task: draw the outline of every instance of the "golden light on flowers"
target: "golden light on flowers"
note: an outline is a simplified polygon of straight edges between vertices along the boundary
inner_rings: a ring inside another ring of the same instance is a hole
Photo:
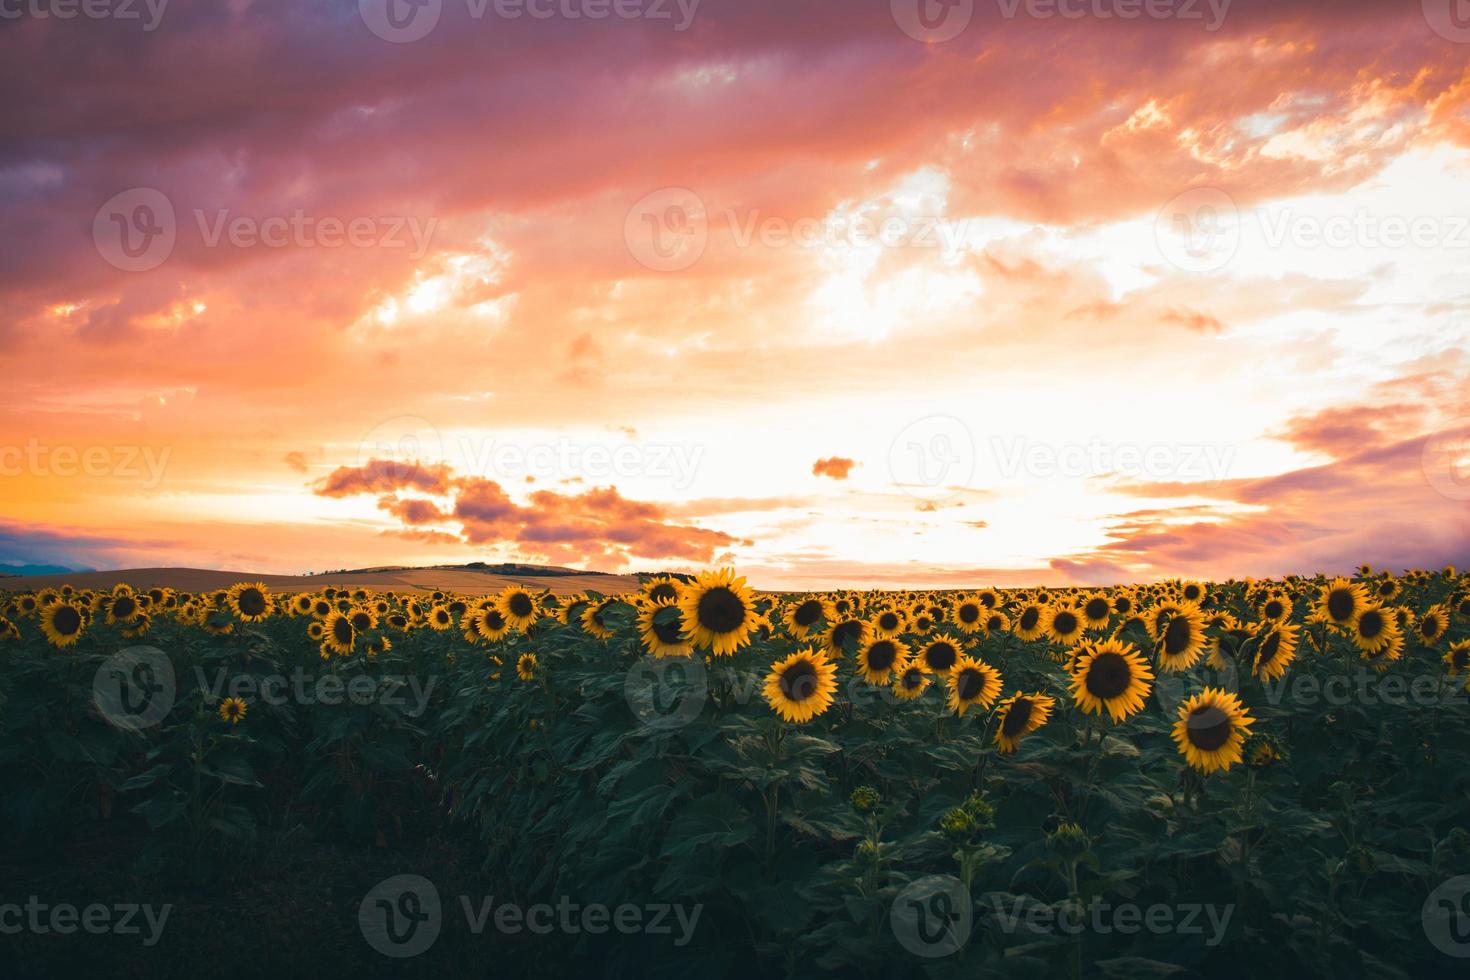
[[[872,631],[868,624],[861,619],[853,617],[839,617],[831,626],[823,639],[822,651],[830,657],[841,657],[846,655],[847,651],[860,649],[868,642],[872,635]]]
[[[1026,694],[1018,692],[1001,702],[999,709],[1000,721],[993,740],[1002,754],[1014,753],[1023,737],[1038,730],[1047,722],[1056,703],[1055,698],[1041,693]]]
[[[948,676],[948,692],[947,707],[961,717],[972,706],[987,708],[994,704],[1000,693],[1003,681],[1000,672],[991,665],[970,657],[961,657]]]
[[[1152,687],[1153,672],[1133,645],[1116,639],[1098,642],[1091,652],[1078,659],[1072,679],[1072,696],[1078,707],[1086,713],[1097,714],[1106,711],[1116,724],[1141,710]]]
[[[832,614],[826,602],[820,598],[809,597],[788,605],[782,613],[782,619],[791,635],[797,639],[805,639],[815,631],[820,623],[831,618]]]
[[[1264,681],[1275,680],[1281,677],[1295,658],[1298,642],[1298,626],[1281,623],[1266,627],[1257,644],[1252,666],[1252,674]]]
[[[326,648],[339,655],[346,655],[352,652],[357,634],[349,618],[344,613],[332,612],[323,622],[324,633],[323,642]]]
[[[921,664],[914,660],[900,665],[896,670],[892,690],[896,697],[903,700],[913,700],[921,696],[932,681],[932,677]]]
[[[503,590],[496,598],[495,607],[511,628],[524,631],[538,616],[538,603],[535,595],[529,590],[519,586],[512,586]]]
[[[972,634],[982,629],[988,608],[977,599],[968,597],[960,600],[954,610],[953,621],[960,630],[967,634]]]
[[[589,634],[599,639],[605,640],[613,638],[615,631],[608,627],[604,619],[604,615],[617,600],[608,598],[599,601],[587,603],[580,612],[579,621],[583,630]]]
[[[639,633],[645,650],[655,658],[692,656],[694,646],[685,635],[681,610],[673,598],[651,602],[639,612],[637,622]]]
[[[773,665],[764,683],[764,696],[771,708],[785,721],[798,723],[804,723],[821,714],[831,705],[837,687],[836,666],[821,653],[807,649],[792,654]]]
[[[1398,628],[1388,612],[1378,607],[1368,607],[1361,610],[1352,623],[1350,636],[1355,646],[1365,655],[1373,655],[1380,654],[1392,644],[1395,637],[1399,636]]]
[[[1269,596],[1259,607],[1260,616],[1264,620],[1272,622],[1283,622],[1289,618],[1293,610],[1293,605],[1289,598],[1282,596]]]
[[[736,576],[733,569],[726,568],[715,572],[703,572],[683,590],[679,603],[686,629],[698,649],[710,651],[714,656],[729,656],[748,643],[757,617],[753,593],[747,586],[744,578]]]
[[[926,671],[945,678],[954,668],[961,656],[961,652],[957,645],[949,639],[941,637],[927,644],[918,654],[918,660]]]
[[[1068,647],[1080,642],[1084,634],[1084,624],[1082,616],[1077,610],[1069,606],[1046,606],[1042,616],[1042,626],[1044,633],[1055,642]]]
[[[512,625],[505,615],[502,606],[498,604],[480,610],[471,618],[475,625],[476,632],[486,641],[492,642],[502,640],[512,631]]]
[[[885,638],[872,640],[858,652],[858,668],[867,683],[877,685],[887,683],[894,669],[908,660],[910,654],[908,648],[898,638]]]
[[[273,608],[270,590],[263,583],[237,583],[228,590],[227,597],[228,606],[235,616],[246,622],[255,623],[261,622],[270,616]]]
[[[1442,659],[1451,676],[1458,676],[1470,672],[1470,640],[1462,640],[1451,644]]]
[[[1193,665],[1202,654],[1206,643],[1204,616],[1197,607],[1191,605],[1176,608],[1164,623],[1156,638],[1156,652],[1161,669],[1172,672],[1182,671]]]
[[[656,576],[643,583],[642,588],[643,594],[655,602],[674,601],[678,599],[680,586],[678,581],[668,576]]]
[[[1015,618],[1013,632],[1020,639],[1026,641],[1032,641],[1040,638],[1045,632],[1045,625],[1043,620],[1044,608],[1041,604],[1034,602],[1027,602],[1018,612]]]
[[[39,616],[41,628],[48,642],[54,647],[63,648],[76,644],[85,629],[85,622],[82,610],[76,606],[66,602],[56,602],[41,608]]]
[[[1078,609],[1086,628],[1099,629],[1106,628],[1110,620],[1113,610],[1112,605],[1106,595],[1099,593],[1095,593],[1084,598]]]
[[[538,664],[537,656],[532,653],[525,653],[518,658],[516,668],[518,678],[522,681],[530,681],[535,678]]]
[[[1205,774],[1225,770],[1242,761],[1242,748],[1254,722],[1235,695],[1218,688],[1207,688],[1182,704],[1171,735],[1189,766]]]
[[[107,624],[129,624],[142,614],[142,608],[136,595],[129,591],[124,592],[115,592],[111,598],[105,601],[104,606]]]
[[[1432,646],[1445,636],[1449,626],[1449,612],[1443,604],[1436,604],[1425,611],[1418,621],[1417,626],[1417,633],[1421,642],[1428,646]]]
[[[1338,576],[1322,588],[1319,598],[1318,608],[1332,624],[1340,626],[1349,626],[1368,604],[1367,595],[1361,586]]]
[[[886,609],[879,612],[870,619],[869,624],[872,633],[879,637],[885,638],[897,636],[903,629],[906,622],[906,618],[903,613],[895,609]]]
[[[221,701],[217,710],[219,717],[232,725],[236,725],[245,718],[248,710],[246,703],[239,698],[229,697]]]

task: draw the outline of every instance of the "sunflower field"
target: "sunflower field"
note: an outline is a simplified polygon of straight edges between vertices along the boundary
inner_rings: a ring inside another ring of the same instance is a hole
[[[1470,936],[1470,577],[1452,568],[1395,575],[1363,567],[1351,576],[1057,589],[761,594],[729,570],[647,578],[638,594],[561,596],[516,586],[494,596],[378,593],[356,588],[283,595],[249,582],[212,594],[67,588],[0,594],[0,818],[11,845],[74,868],[71,887],[86,886],[94,851],[121,856],[128,890],[177,896],[179,929],[130,961],[139,976],[191,972],[207,959],[397,976],[578,970],[595,976],[811,976],[1448,976],[1464,970]],[[356,883],[262,943],[187,928],[199,895],[275,893],[278,856],[305,847],[347,864],[441,878],[444,926],[437,944],[413,955],[385,954],[358,934]],[[687,930],[468,930],[453,891],[518,902],[674,909]],[[74,946],[32,941],[16,954],[26,968],[87,961]],[[426,865],[425,840],[451,843]]]

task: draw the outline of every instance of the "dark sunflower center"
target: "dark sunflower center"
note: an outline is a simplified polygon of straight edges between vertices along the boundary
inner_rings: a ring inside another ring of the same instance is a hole
[[[346,644],[351,642],[354,636],[354,628],[350,620],[344,618],[340,618],[335,621],[333,625],[333,638],[340,643]]]
[[[1060,635],[1068,636],[1076,632],[1079,626],[1079,621],[1075,613],[1063,610],[1055,615],[1053,621],[1053,630]]]
[[[1106,618],[1109,613],[1109,605],[1106,599],[1100,598],[1094,598],[1086,603],[1084,610],[1086,617],[1093,620],[1098,620]]]
[[[1220,708],[1213,705],[1206,705],[1192,709],[1186,721],[1186,736],[1193,745],[1203,751],[1216,751],[1227,743],[1231,734],[1232,728],[1228,714]]]
[[[803,701],[816,694],[819,678],[815,665],[806,660],[799,660],[792,664],[782,673],[779,683],[780,690],[787,700],[795,702]]]
[[[862,622],[855,620],[847,620],[833,627],[832,636],[832,645],[839,648],[844,647],[850,641],[854,641],[861,636],[862,628]]]
[[[999,631],[1002,627],[1002,618],[998,615],[992,615],[987,621],[986,628],[991,631]]]
[[[867,662],[870,670],[883,671],[890,669],[895,661],[897,654],[897,646],[890,640],[881,640],[871,645],[867,653]]]
[[[507,604],[510,611],[515,617],[527,617],[531,615],[534,609],[534,604],[529,596],[523,593],[514,593]]]
[[[1123,615],[1127,615],[1131,608],[1131,601],[1126,598],[1121,597],[1116,600],[1114,605],[1116,610]]]
[[[1164,644],[1165,652],[1170,655],[1178,655],[1184,652],[1189,646],[1193,637],[1191,623],[1184,617],[1176,615],[1169,623],[1165,631]]]
[[[960,606],[958,612],[958,618],[960,622],[970,624],[978,622],[981,614],[981,608],[978,604],[970,603],[965,603]]]
[[[957,698],[961,701],[973,701],[981,695],[984,687],[984,677],[980,671],[973,668],[967,668],[960,672],[956,685]]]
[[[1123,656],[1115,653],[1104,653],[1093,657],[1085,678],[1085,687],[1092,696],[1102,700],[1108,700],[1122,695],[1128,688],[1132,680],[1133,674],[1131,666]]]
[[[1381,635],[1386,626],[1386,621],[1380,612],[1370,611],[1363,614],[1359,621],[1359,632],[1366,639],[1374,639]]]
[[[820,602],[816,600],[808,600],[798,606],[793,615],[793,620],[798,626],[809,627],[820,619],[822,614],[822,607]]]
[[[72,606],[60,606],[53,615],[52,624],[56,632],[63,636],[70,636],[75,634],[80,630],[82,622],[80,612]]]
[[[649,590],[650,597],[656,600],[672,599],[677,598],[677,590],[673,584],[668,582],[661,582]]]
[[[1267,617],[1273,619],[1280,618],[1284,610],[1282,603],[1277,600],[1271,600],[1266,605],[1264,610]]]
[[[1266,637],[1261,646],[1259,653],[1259,664],[1264,666],[1275,659],[1280,649],[1281,638],[1279,633],[1273,632]]]
[[[939,641],[930,645],[925,652],[926,663],[934,670],[949,670],[958,659],[958,652],[953,645],[945,641]]]
[[[1002,722],[1002,734],[1008,737],[1015,737],[1021,734],[1029,721],[1033,711],[1033,705],[1027,698],[1018,698],[1011,706]]]
[[[1191,601],[1197,600],[1201,594],[1201,590],[1195,586],[1189,586],[1184,591],[1185,597]]]
[[[656,637],[663,645],[678,645],[682,643],[682,624],[678,616],[668,615],[662,618],[655,616],[653,623],[653,631]]]
[[[1437,635],[1439,631],[1439,626],[1438,619],[1433,616],[1427,616],[1420,622],[1420,628],[1421,634],[1427,637],[1433,637]]]
[[[896,629],[899,624],[899,620],[897,614],[890,612],[885,612],[879,616],[879,627],[886,631]]]
[[[266,603],[264,595],[258,589],[249,588],[241,591],[237,600],[240,609],[243,614],[249,616],[256,616],[263,615],[266,610]]]
[[[993,608],[995,606],[997,599],[995,595],[991,593],[985,593],[980,596],[980,602],[986,609]]]
[[[1454,651],[1452,662],[1454,666],[1457,670],[1463,670],[1470,665],[1470,648],[1463,648]]]
[[[707,629],[715,633],[728,633],[737,629],[744,621],[746,609],[740,597],[728,589],[720,587],[709,590],[700,598],[697,609],[699,623]]]
[[[130,597],[125,596],[115,599],[113,606],[113,613],[116,618],[123,619],[129,618],[135,614],[138,608],[135,600]]]
[[[1034,629],[1040,617],[1040,610],[1035,607],[1028,607],[1021,615],[1019,622],[1021,628],[1028,631]]]
[[[1327,601],[1327,608],[1330,616],[1335,620],[1341,621],[1349,618],[1354,609],[1355,601],[1351,591],[1344,589],[1339,589],[1330,592]]]
[[[350,621],[354,629],[361,632],[370,628],[370,617],[368,613],[364,612],[358,612],[351,617]]]

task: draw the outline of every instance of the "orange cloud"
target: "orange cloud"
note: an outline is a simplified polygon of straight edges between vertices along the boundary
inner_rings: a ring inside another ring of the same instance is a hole
[[[824,476],[836,480],[843,480],[847,479],[852,469],[857,465],[854,460],[836,456],[817,460],[812,467],[812,475],[817,476]]]

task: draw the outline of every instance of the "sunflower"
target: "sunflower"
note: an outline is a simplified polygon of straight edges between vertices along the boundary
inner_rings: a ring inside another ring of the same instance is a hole
[[[1454,601],[1455,615],[1462,620],[1470,620],[1470,594],[1458,596]]]
[[[684,634],[682,615],[676,601],[672,599],[654,600],[640,611],[637,618],[638,629],[646,651],[655,658],[692,656],[693,646]]]
[[[610,597],[587,604],[580,614],[580,623],[584,631],[598,639],[605,640],[611,639],[616,633],[607,626],[604,617],[606,613],[618,600]]]
[[[946,678],[961,658],[961,651],[953,642],[943,637],[939,637],[927,644],[918,654],[918,661],[927,672]]]
[[[973,634],[983,628],[985,616],[990,608],[980,602],[978,598],[965,597],[955,607],[952,618],[956,626],[965,634]]]
[[[1470,640],[1462,640],[1451,644],[1443,658],[1445,665],[1451,676],[1458,676],[1470,670]]]
[[[1156,635],[1156,653],[1161,670],[1175,672],[1186,670],[1196,662],[1204,651],[1206,641],[1204,614],[1195,606],[1178,607]]]
[[[1073,700],[1084,712],[1098,714],[1105,709],[1116,724],[1141,710],[1150,691],[1153,673],[1132,644],[1113,639],[1098,642],[1092,651],[1077,661],[1072,679]]]
[[[499,604],[479,610],[474,616],[465,617],[473,623],[476,633],[486,641],[497,641],[503,639],[511,632],[512,626]]]
[[[963,716],[970,706],[978,705],[983,709],[987,709],[994,704],[1002,689],[1002,676],[995,667],[965,655],[958,660],[948,678],[949,693],[946,705],[959,716]]]
[[[986,614],[984,622],[984,629],[987,636],[1008,631],[1010,627],[1010,621],[1004,612],[993,610]]]
[[[1107,597],[1099,592],[1085,597],[1078,607],[1086,628],[1101,629],[1106,628],[1110,620],[1113,608]]]
[[[1350,626],[1368,604],[1368,599],[1363,587],[1339,576],[1322,588],[1319,598],[1319,608],[1330,623],[1340,626]]]
[[[539,612],[536,597],[526,588],[518,586],[509,586],[496,597],[495,607],[507,623],[514,629],[525,631],[537,617]]]
[[[107,624],[129,625],[142,614],[142,607],[137,597],[130,591],[120,593],[116,592],[109,598],[103,601]]]
[[[313,599],[311,606],[311,615],[319,619],[324,619],[333,613],[336,608],[332,600],[324,596]]]
[[[670,576],[664,575],[651,578],[642,584],[642,592],[647,598],[656,603],[667,601],[677,601],[679,594],[679,582]]]
[[[919,661],[910,660],[909,662],[896,666],[895,677],[892,687],[893,692],[899,699],[910,700],[919,698],[930,684],[932,679]]]
[[[1133,596],[1128,593],[1125,592],[1114,595],[1112,601],[1113,611],[1119,615],[1127,618],[1133,612],[1135,604]]]
[[[1380,654],[1392,644],[1395,637],[1400,636],[1397,626],[1390,613],[1378,607],[1366,607],[1361,610],[1352,622],[1350,635],[1355,646],[1364,654],[1370,657]]]
[[[708,650],[716,656],[729,656],[748,643],[757,615],[752,591],[746,586],[744,577],[736,577],[733,569],[726,568],[715,572],[703,572],[683,590],[679,603],[687,633],[699,649]]]
[[[233,725],[238,724],[247,714],[247,705],[242,699],[230,697],[221,701],[217,709],[219,717]]]
[[[1221,689],[1208,688],[1181,704],[1172,735],[1188,765],[1205,774],[1227,769],[1242,760],[1242,748],[1254,722],[1236,696]]]
[[[994,739],[1001,753],[1008,754],[1015,752],[1022,737],[1035,731],[1045,724],[1055,706],[1055,698],[1042,694],[1026,694],[1018,692],[1000,703],[999,713],[1001,720]]]
[[[1449,613],[1443,604],[1437,604],[1427,609],[1419,620],[1417,626],[1417,632],[1420,639],[1426,646],[1433,646],[1446,635],[1449,624]]]
[[[837,687],[836,668],[822,653],[807,649],[792,654],[773,665],[764,683],[764,695],[768,703],[781,718],[789,722],[804,723],[821,714],[831,705]]]
[[[55,647],[64,648],[75,644],[81,635],[85,627],[83,612],[79,607],[67,602],[55,602],[40,609],[40,626],[48,641]]]
[[[1188,582],[1183,585],[1179,593],[1187,603],[1199,604],[1205,597],[1205,587],[1199,583],[1193,582]]]
[[[1290,599],[1283,596],[1268,596],[1260,605],[1258,611],[1262,619],[1268,622],[1278,623],[1288,620],[1293,610],[1293,605]]]
[[[866,644],[858,653],[858,666],[866,682],[875,685],[886,684],[895,668],[907,662],[910,656],[910,651],[899,639],[890,637],[881,637]]]
[[[20,637],[19,629],[12,621],[0,615],[0,640],[7,641],[18,641]]]
[[[1040,638],[1045,632],[1045,625],[1043,619],[1045,607],[1035,601],[1024,604],[1017,614],[1015,620],[1014,635],[1024,641],[1032,641]]]
[[[1069,606],[1049,606],[1045,607],[1042,618],[1043,631],[1055,642],[1067,646],[1072,646],[1081,641],[1084,633],[1084,622],[1082,614],[1077,610]]]
[[[864,620],[852,617],[837,618],[823,638],[822,652],[830,657],[844,657],[849,647],[855,650],[860,649],[866,645],[872,637],[872,629]]]
[[[227,591],[227,605],[233,614],[245,622],[255,623],[264,621],[271,614],[272,608],[271,592],[263,583],[237,583]]]
[[[1292,624],[1280,623],[1268,627],[1257,646],[1251,673],[1263,681],[1275,680],[1283,676],[1291,662],[1295,659],[1298,640],[1298,628]]]
[[[886,609],[880,611],[870,619],[869,626],[872,633],[881,638],[890,638],[899,635],[903,630],[906,623],[906,617],[901,611],[894,609]]]
[[[832,614],[828,603],[819,598],[809,597],[786,607],[782,614],[782,618],[792,636],[798,639],[805,639],[814,631],[818,623],[831,618]]]
[[[293,615],[307,615],[312,612],[313,604],[313,597],[308,593],[298,593],[290,600],[289,609]]]
[[[364,643],[364,651],[367,656],[372,657],[389,652],[392,648],[391,640],[381,633],[375,633]]]
[[[370,609],[360,606],[355,606],[344,612],[352,624],[357,633],[361,634],[377,627],[377,617]]]
[[[536,655],[532,653],[525,653],[518,658],[516,668],[518,678],[522,681],[530,681],[535,678],[538,662]]]
[[[344,656],[351,653],[355,643],[357,633],[348,617],[340,612],[332,612],[322,623],[324,631],[323,642],[325,647],[335,653]]]

